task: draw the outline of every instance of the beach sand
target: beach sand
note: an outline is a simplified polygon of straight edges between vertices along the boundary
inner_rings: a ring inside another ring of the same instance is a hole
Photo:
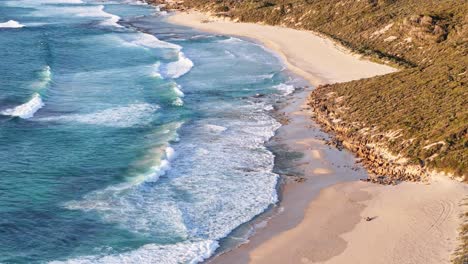
[[[380,75],[395,71],[394,68],[387,66],[360,59],[360,55],[353,54],[342,47],[337,45],[331,40],[309,32],[280,27],[247,23],[234,23],[229,20],[225,20],[217,18],[209,17],[198,12],[192,12],[188,13],[178,13],[170,17],[169,21],[176,24],[183,25],[214,33],[246,37],[259,41],[266,47],[274,51],[279,55],[290,70],[304,78],[314,85],[339,82],[343,82]]]
[[[280,128],[272,143],[285,147],[292,153],[303,153],[302,157],[294,161],[294,171],[306,181],[295,181],[293,177],[286,177],[287,183],[283,186],[281,203],[273,210],[277,213],[264,225],[259,225],[249,242],[211,259],[209,263],[366,263],[448,263],[451,253],[457,245],[458,229],[461,223],[460,214],[465,209],[461,205],[462,201],[468,194],[468,186],[439,176],[434,176],[429,183],[402,183],[396,186],[384,186],[358,181],[367,176],[365,170],[355,163],[355,157],[347,151],[340,151],[326,144],[327,135],[311,120],[311,112],[305,102],[311,87],[293,94],[279,110],[290,120]],[[396,71],[391,67],[367,61],[326,39],[310,32],[278,27],[234,22],[210,17],[196,12],[178,13],[168,18],[169,22],[187,26],[214,33],[250,38],[261,43],[278,54],[290,70],[315,85],[360,79]],[[372,217],[373,221],[366,221],[365,217]]]

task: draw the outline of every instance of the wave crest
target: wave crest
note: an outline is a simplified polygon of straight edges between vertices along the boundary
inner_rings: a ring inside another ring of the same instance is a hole
[[[5,110],[1,112],[2,115],[6,115],[23,118],[23,119],[27,119],[33,117],[36,112],[41,108],[45,105],[44,104],[41,97],[38,93],[35,93],[32,98],[27,102],[23,104],[13,108]]]
[[[145,264],[156,263],[173,264],[184,263],[193,264],[201,262],[210,257],[219,246],[218,242],[211,240],[200,240],[202,241],[182,242],[168,245],[148,244],[129,252],[105,256],[87,256],[65,261],[53,261],[49,264],[104,264],[111,263],[115,264],[138,263]]]
[[[153,35],[146,33],[139,33],[137,34],[131,34],[131,36],[126,36],[122,37],[124,41],[125,41],[127,45],[136,46],[147,48],[164,48],[173,49],[177,51],[179,51],[183,48],[180,46],[175,44],[160,40],[156,37]]]
[[[165,78],[170,78],[175,79],[180,77],[184,75],[190,71],[194,65],[192,61],[186,57],[184,53],[180,51],[178,54],[178,60],[173,62],[172,62],[162,65],[159,66],[159,71],[162,77]]]
[[[274,86],[272,87],[278,90],[284,94],[282,95],[288,95],[292,94],[295,90],[295,87],[292,85],[290,85],[282,83]]]
[[[9,21],[2,23],[0,23],[0,28],[20,28],[24,27],[24,25],[14,20],[9,20]]]

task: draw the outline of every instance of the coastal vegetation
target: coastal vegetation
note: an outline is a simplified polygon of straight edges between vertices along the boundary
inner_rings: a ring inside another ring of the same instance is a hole
[[[382,76],[342,83],[320,86],[310,95],[310,103],[316,114],[327,115],[331,125],[329,129],[336,132],[338,139],[353,139],[367,146],[378,146],[377,156],[391,157],[387,165],[398,164],[417,166],[423,171],[442,172],[468,182],[467,164],[468,156],[468,79],[466,69],[468,62],[468,2],[445,0],[300,0],[259,0],[231,1],[186,0],[172,5],[208,11],[216,15],[229,17],[236,21],[262,23],[315,31],[331,38],[356,52],[371,58],[400,68],[398,72]],[[420,180],[397,172],[395,178],[405,180]]]
[[[467,263],[468,259],[468,212],[464,212],[462,216],[461,217],[464,222],[461,227],[460,230],[460,238],[461,242],[459,247],[455,250],[453,262],[455,264],[463,264]],[[465,199],[464,204],[466,207],[468,204],[468,200]]]
[[[455,0],[242,0],[208,0],[162,1],[154,0],[157,4],[164,3],[168,9],[196,9],[217,16],[227,17],[235,21],[276,25],[303,30],[310,30],[332,39],[355,52],[373,60],[397,67],[400,71],[390,74],[348,82],[323,85],[316,88],[309,96],[309,104],[313,111],[315,120],[326,130],[332,132],[336,136],[335,144],[349,149],[358,155],[362,163],[371,173],[370,181],[393,185],[401,180],[412,181],[425,180],[430,173],[441,173],[468,183],[468,79],[467,75],[468,55],[468,1]],[[468,256],[468,212],[461,216],[464,222],[460,231],[460,245],[453,256],[452,263],[466,263]]]

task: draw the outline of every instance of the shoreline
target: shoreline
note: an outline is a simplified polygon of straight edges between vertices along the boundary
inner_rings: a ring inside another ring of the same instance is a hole
[[[177,12],[168,18],[169,22],[183,26],[192,27],[204,31],[212,33],[234,36],[245,37],[260,43],[268,49],[274,51],[282,60],[289,70],[305,79],[311,84],[315,86],[340,82],[345,82],[395,72],[395,68],[366,60],[362,60],[362,56],[354,53],[350,50],[330,40],[310,31],[304,31],[282,27],[247,23],[236,23],[228,20],[205,15],[199,12],[194,11],[190,12]],[[290,39],[295,39],[296,43],[292,46]]]
[[[355,165],[355,157],[349,151],[340,151],[327,145],[324,139],[328,137],[311,118],[310,107],[306,105],[309,89],[291,95],[286,105],[277,111],[284,111],[290,122],[279,129],[273,143],[285,145],[292,151],[301,152],[305,155],[294,163],[296,168],[303,173],[304,182],[298,183],[287,179],[282,191],[280,204],[281,212],[269,220],[266,226],[257,230],[249,242],[211,259],[209,263],[293,263],[344,263],[351,259],[356,263],[443,263],[449,261],[450,254],[457,244],[457,229],[461,222],[458,215],[461,211],[460,201],[468,192],[467,186],[436,176],[430,185],[419,183],[402,183],[397,186],[384,186],[356,181],[367,173],[359,166]],[[207,17],[200,13],[177,13],[169,18],[169,22],[218,34],[239,36],[256,40],[279,55],[289,70],[315,85],[349,81],[394,72],[390,67],[362,60],[360,56],[347,51],[331,41],[305,31],[255,24],[236,23],[216,18]],[[365,221],[364,217],[377,217],[370,222]],[[292,46],[291,39],[295,40]]]

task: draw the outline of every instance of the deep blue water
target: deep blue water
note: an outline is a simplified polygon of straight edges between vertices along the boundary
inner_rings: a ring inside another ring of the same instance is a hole
[[[280,95],[292,87],[285,84],[289,79],[278,59],[256,44],[230,37],[210,35],[163,22],[165,14],[147,5],[121,1],[38,0],[12,1],[1,0],[0,5],[0,172],[0,263],[43,263],[64,261],[71,263],[196,263],[210,256],[219,246],[219,241],[240,225],[250,220],[277,201],[276,189],[277,175],[273,173],[273,154],[263,146],[280,125],[270,116],[271,97],[257,98],[255,94]]]

